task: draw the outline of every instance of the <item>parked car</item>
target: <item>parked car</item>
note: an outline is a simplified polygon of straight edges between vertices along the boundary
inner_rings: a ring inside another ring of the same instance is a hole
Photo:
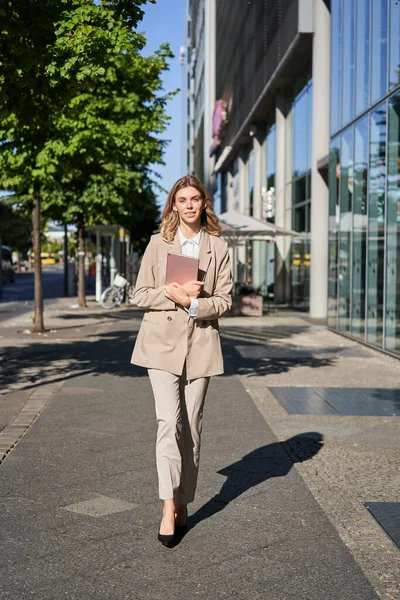
[[[15,283],[15,274],[14,267],[12,259],[11,249],[10,247],[2,245],[2,279],[3,283]]]

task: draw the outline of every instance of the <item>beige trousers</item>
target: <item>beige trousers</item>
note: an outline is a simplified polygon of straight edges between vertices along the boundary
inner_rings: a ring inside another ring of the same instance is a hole
[[[209,382],[209,377],[187,381],[185,370],[181,376],[177,376],[168,372],[156,369],[148,369],[149,376],[155,400],[156,415],[158,426],[156,448],[156,456],[160,499],[173,499],[180,504],[186,504],[194,500],[197,482],[199,464],[203,409]]]

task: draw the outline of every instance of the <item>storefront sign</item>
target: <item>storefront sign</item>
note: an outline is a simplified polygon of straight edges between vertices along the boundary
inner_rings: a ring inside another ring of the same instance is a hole
[[[227,117],[226,104],[224,100],[221,99],[216,101],[214,110],[213,117],[212,129],[213,139],[210,151],[210,155],[212,155],[220,144],[220,139],[219,135],[223,126],[224,126],[227,121]]]

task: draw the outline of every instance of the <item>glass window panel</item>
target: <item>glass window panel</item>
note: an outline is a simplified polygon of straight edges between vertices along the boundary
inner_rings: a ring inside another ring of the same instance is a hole
[[[385,198],[386,160],[386,104],[382,104],[371,114],[370,127],[369,178],[368,233],[368,265],[367,314],[367,341],[382,347],[383,321],[383,295],[384,273],[384,232]]]
[[[354,0],[345,0],[343,7],[343,51],[342,104],[342,126],[345,126],[353,118],[354,106],[354,13],[355,9]]]
[[[307,247],[307,242],[304,238],[300,240],[293,240],[292,245],[292,267],[291,271],[292,285],[292,302],[294,306],[305,308],[308,306],[309,290],[309,266],[309,262],[306,257],[308,252]],[[301,209],[298,209],[294,212],[299,214],[294,216],[294,223],[300,222],[304,219],[305,224],[305,206]]]
[[[307,207],[306,216],[306,232],[309,233],[311,232],[311,204],[309,201],[306,206]]]
[[[311,169],[312,127],[312,83],[310,80],[307,84],[297,96],[293,102],[292,108],[293,162],[293,176],[296,177]]]
[[[307,115],[308,111],[306,90],[303,90],[295,100],[293,104],[293,175],[296,176],[300,175],[307,170]]]
[[[234,211],[239,211],[240,201],[240,197],[239,174],[239,162],[237,158],[232,162],[232,207]]]
[[[400,93],[389,100],[388,157],[387,224],[386,247],[387,251],[386,264],[386,313],[385,348],[400,354]]]
[[[366,279],[366,254],[367,222],[367,202],[368,180],[368,118],[366,117],[356,124],[355,129],[354,170],[353,228],[352,257],[352,310],[351,331],[354,336],[364,340],[365,326],[365,301]]]
[[[301,232],[305,232],[306,230],[306,208],[304,204],[302,207],[297,207],[293,212],[294,219],[293,223],[293,227],[294,231]]]
[[[372,33],[371,60],[372,71],[371,76],[371,103],[376,102],[380,98],[386,94],[387,82],[387,0],[372,0],[372,24],[373,22]]]
[[[249,208],[248,215],[253,216],[254,192],[254,149],[249,153],[248,162],[248,194]]]
[[[221,180],[221,211],[222,213],[227,211],[227,200],[228,192],[227,188],[228,184],[228,173],[225,171],[220,174]]]
[[[329,168],[329,233],[328,242],[329,246],[328,251],[328,325],[334,329],[337,325],[337,295],[338,273],[338,226],[339,204],[340,166],[340,137],[331,141]]]
[[[309,171],[306,175],[306,198],[307,200],[311,199],[311,171]]]
[[[312,162],[312,102],[312,82],[309,82],[307,90],[307,150],[307,170],[311,170]]]
[[[357,0],[356,11],[356,57],[355,61],[356,65],[355,73],[356,79],[355,91],[356,95],[356,115],[363,111],[368,107],[369,85],[369,63],[370,13],[370,0]]]
[[[351,240],[352,218],[353,176],[353,128],[349,128],[342,136],[341,156],[340,179],[340,212],[339,235],[339,254],[338,258],[339,280],[339,289],[338,326],[341,331],[350,331],[350,292]]]
[[[342,17],[341,0],[332,0],[331,3],[331,112],[330,117],[332,134],[340,128],[341,121],[340,117],[341,95],[341,58],[342,36],[342,29],[341,25]]]
[[[270,128],[267,134],[266,139],[266,189],[269,190],[275,187],[276,159],[276,126],[274,123]],[[271,222],[275,222],[275,216],[273,211],[271,216],[266,218]]]
[[[298,179],[293,181],[293,202],[294,204],[298,204],[303,202],[307,199],[306,192],[306,177],[302,177]]]
[[[307,236],[305,242],[304,267],[304,293],[303,300],[304,308],[309,310],[310,286],[310,249],[311,245],[310,236]],[[310,205],[308,205],[308,210],[310,209]]]
[[[400,3],[396,0],[390,0],[390,38],[389,61],[389,89],[390,89],[400,84]]]
[[[302,238],[293,240],[292,247],[292,267],[291,271],[292,279],[292,301],[294,305],[303,308],[308,308],[309,303],[310,263],[310,243],[307,235]],[[293,211],[293,230],[300,232],[306,232],[308,225],[308,214],[310,210],[310,203],[306,203],[302,206],[297,206]]]
[[[267,137],[267,189],[270,189],[271,187],[275,187],[276,157],[276,128],[275,124],[270,127]]]

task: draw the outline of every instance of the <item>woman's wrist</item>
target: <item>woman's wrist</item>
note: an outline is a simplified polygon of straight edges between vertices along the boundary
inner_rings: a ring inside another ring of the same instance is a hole
[[[185,298],[184,304],[183,302],[182,306],[184,306],[185,308],[189,308],[191,304],[191,299],[188,295],[186,300]]]

